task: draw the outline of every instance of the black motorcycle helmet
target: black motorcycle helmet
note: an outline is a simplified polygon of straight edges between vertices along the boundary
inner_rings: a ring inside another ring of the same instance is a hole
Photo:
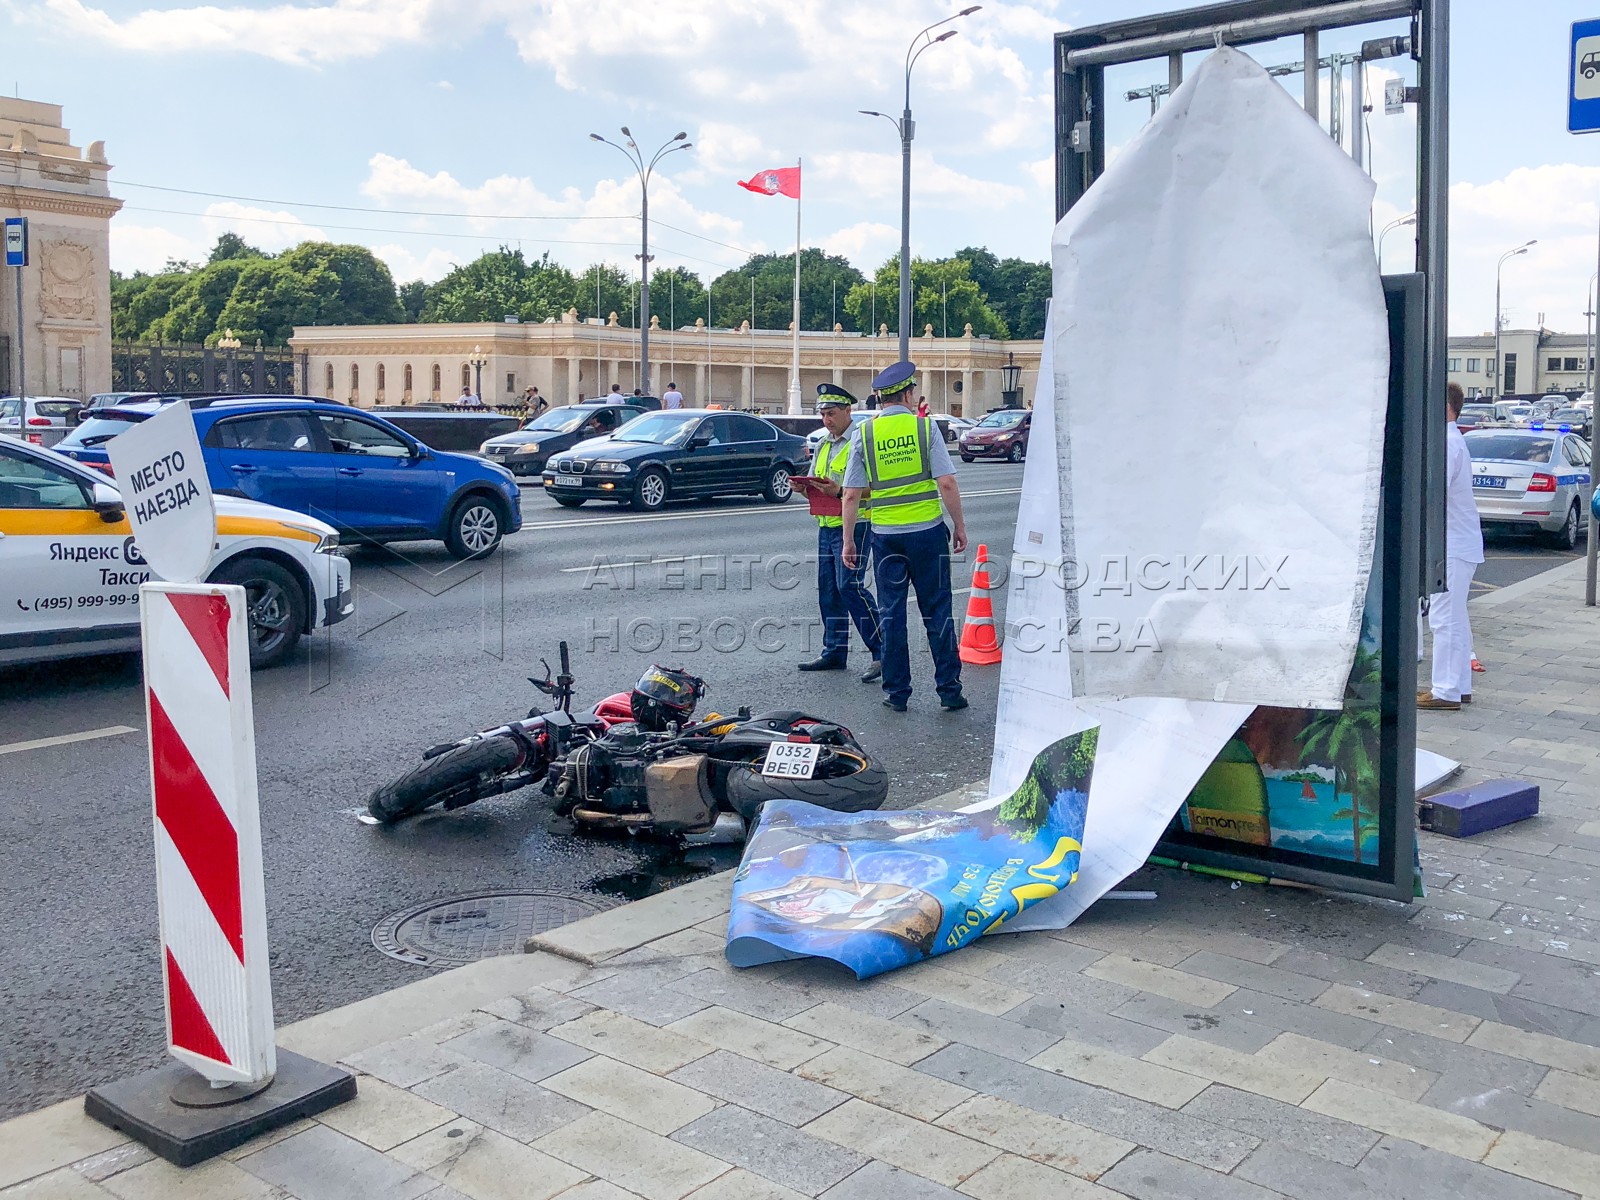
[[[630,701],[635,722],[643,729],[660,732],[688,722],[692,716],[697,702],[707,691],[704,681],[679,669],[651,665],[630,694]]]

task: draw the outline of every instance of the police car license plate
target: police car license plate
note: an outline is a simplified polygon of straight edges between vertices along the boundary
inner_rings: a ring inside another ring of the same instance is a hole
[[[582,477],[571,475],[562,475],[558,474],[553,477],[554,486],[569,487],[581,487],[583,483]]]
[[[1505,489],[1507,481],[1506,477],[1482,475],[1473,475],[1473,487],[1478,488]]]
[[[773,778],[812,779],[822,747],[816,743],[797,743],[784,741],[770,744],[761,772],[764,777]]]

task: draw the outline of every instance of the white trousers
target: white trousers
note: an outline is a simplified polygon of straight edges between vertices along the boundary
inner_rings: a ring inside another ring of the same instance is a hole
[[[1457,701],[1472,691],[1471,663],[1473,655],[1473,642],[1468,615],[1468,598],[1477,563],[1450,557],[1447,561],[1447,591],[1430,597],[1429,622],[1433,636],[1432,693],[1438,699]]]

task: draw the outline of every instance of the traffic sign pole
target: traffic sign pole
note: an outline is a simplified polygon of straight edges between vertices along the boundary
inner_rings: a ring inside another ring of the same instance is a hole
[[[1573,22],[1571,30],[1571,49],[1569,79],[1569,132],[1576,134],[1600,132],[1600,19]],[[1600,560],[1600,536],[1592,503],[1585,519],[1587,530],[1585,604],[1591,608],[1597,604],[1597,564]],[[1590,477],[1592,483],[1600,466],[1600,426],[1595,409],[1590,409]],[[1591,405],[1600,387],[1600,375],[1590,391]],[[1600,234],[1597,234],[1597,264],[1600,264]]]
[[[17,397],[25,397],[26,393],[23,282],[23,272],[28,264],[28,246],[27,219],[22,217],[4,219],[4,248],[5,264],[15,269],[17,361],[18,370],[14,390]]]

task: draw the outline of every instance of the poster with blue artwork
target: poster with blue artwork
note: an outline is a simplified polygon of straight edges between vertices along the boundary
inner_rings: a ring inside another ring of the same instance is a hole
[[[1069,886],[1076,877],[1098,734],[1097,726],[1059,739],[1036,756],[1024,781],[1010,797],[976,811],[952,812],[913,810],[843,814],[796,801],[773,801],[764,806],[735,876],[726,955],[740,968],[804,956],[837,960],[862,979],[957,949],[998,928],[1029,906]]]

